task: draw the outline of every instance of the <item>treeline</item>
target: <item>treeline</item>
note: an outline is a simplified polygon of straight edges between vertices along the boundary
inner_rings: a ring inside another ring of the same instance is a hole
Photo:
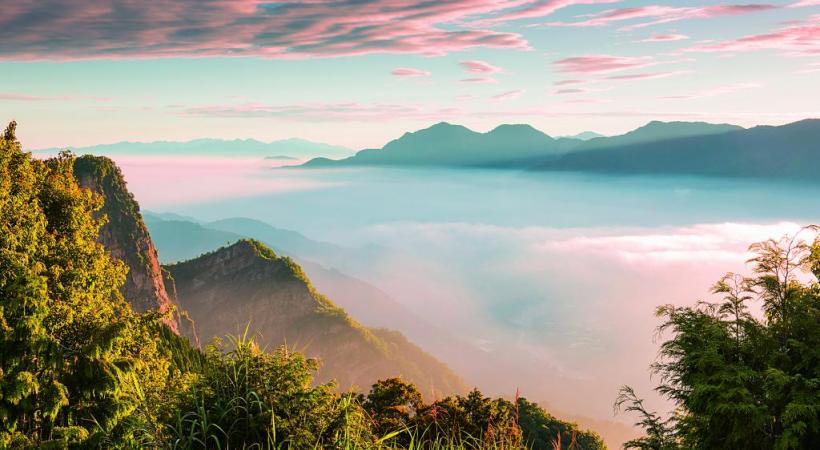
[[[338,393],[333,384],[317,384],[312,381],[320,363],[282,348],[267,352],[246,336],[213,343],[201,351],[171,331],[157,312],[135,313],[120,293],[128,269],[121,261],[113,259],[97,241],[99,229],[107,218],[93,215],[104,205],[100,196],[79,187],[73,175],[74,157],[67,152],[48,160],[36,160],[22,150],[12,122],[0,139],[0,448],[173,448],[177,449],[280,448],[546,448],[558,445],[565,448],[604,449],[601,438],[555,418],[523,398],[510,401],[485,397],[476,390],[465,396],[452,396],[426,404],[416,387],[397,378],[377,382],[368,393]]]

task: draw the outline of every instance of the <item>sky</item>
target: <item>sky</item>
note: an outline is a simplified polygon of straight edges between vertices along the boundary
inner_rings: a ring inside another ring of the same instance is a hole
[[[18,120],[18,133],[26,148],[80,146],[123,141],[187,140],[198,138],[253,138],[265,141],[297,137],[355,148],[378,147],[404,133],[444,120],[485,132],[502,123],[528,123],[553,136],[591,131],[618,135],[652,120],[728,122],[746,126],[787,123],[820,114],[820,0],[712,2],[703,1],[533,0],[370,1],[364,0],[278,2],[251,0],[45,0],[36,2],[3,2],[0,18],[0,121]]]

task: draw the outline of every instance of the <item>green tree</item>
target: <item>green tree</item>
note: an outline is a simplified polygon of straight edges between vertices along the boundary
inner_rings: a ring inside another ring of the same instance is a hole
[[[422,396],[414,384],[406,382],[399,378],[391,378],[374,383],[369,393],[363,400],[363,406],[373,421],[374,430],[378,436],[384,436],[392,432],[407,430],[412,426],[412,422],[418,411],[424,407]],[[407,440],[409,437],[407,433],[400,433],[397,438]]]
[[[66,445],[70,442],[101,445],[104,440],[118,433],[126,440],[133,438],[133,429],[129,431],[127,417],[133,417],[141,400],[140,384],[147,374],[163,368],[150,339],[144,344],[135,338],[149,332],[151,318],[135,316],[118,292],[127,271],[122,263],[112,260],[95,239],[103,219],[94,219],[92,213],[101,206],[101,198],[79,188],[73,176],[73,156],[68,152],[47,161],[36,160],[23,151],[15,136],[15,125],[11,123],[0,140],[0,413],[0,444],[20,447],[31,446]]]
[[[596,433],[580,429],[576,424],[562,421],[553,416],[536,404],[522,397],[516,400],[517,407],[518,425],[521,431],[524,443],[528,448],[543,449],[552,447],[556,441],[560,441],[560,448],[570,450],[604,450],[606,447],[601,437]]]
[[[693,307],[662,306],[656,312],[665,319],[659,330],[671,335],[661,346],[661,356],[652,369],[662,377],[657,390],[677,405],[673,420],[662,422],[656,416],[644,421],[648,434],[647,439],[635,441],[634,448],[713,448],[780,449],[820,448],[820,306],[820,286],[816,277],[820,274],[820,240],[809,244],[800,239],[800,234],[818,228],[810,226],[794,236],[754,244],[749,249],[755,254],[751,260],[754,276],[745,278],[730,273],[715,285],[713,292],[724,296],[720,303],[702,302]],[[758,300],[764,318],[758,319],[748,312],[748,302]],[[642,445],[656,438],[664,438],[664,445]]]

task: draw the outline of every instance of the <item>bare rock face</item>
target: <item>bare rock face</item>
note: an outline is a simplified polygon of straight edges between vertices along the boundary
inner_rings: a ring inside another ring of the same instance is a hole
[[[156,250],[139,211],[139,205],[128,190],[120,169],[109,158],[86,155],[76,159],[74,166],[75,176],[80,186],[100,194],[104,200],[104,207],[97,213],[107,215],[107,223],[101,227],[98,240],[110,253],[112,257],[122,260],[129,269],[122,293],[124,297],[137,312],[144,312],[150,310],[166,312],[174,308],[166,289],[162,269],[159,263]],[[175,313],[164,322],[175,332],[179,332],[179,315]]]
[[[329,299],[317,292],[299,266],[292,259],[279,256],[257,240],[240,240],[234,244],[185,262],[166,266],[174,281],[178,303],[196,323],[197,332],[204,342],[230,334],[241,335],[246,331],[265,347],[271,349],[283,345],[322,360],[317,379],[323,381],[336,380],[342,389],[356,387],[366,390],[375,381],[393,376],[401,376],[415,383],[432,398],[466,390],[463,381],[445,365],[406,340],[400,333],[366,328],[357,322]]]

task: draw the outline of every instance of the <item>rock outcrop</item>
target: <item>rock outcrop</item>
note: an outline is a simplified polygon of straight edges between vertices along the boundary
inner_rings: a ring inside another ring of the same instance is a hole
[[[98,213],[107,216],[107,222],[101,227],[98,240],[110,253],[112,257],[122,260],[128,267],[127,279],[122,289],[123,296],[136,311],[143,312],[150,310],[165,312],[173,309],[173,304],[166,290],[165,283],[155,248],[139,211],[139,205],[128,190],[120,169],[109,158],[86,155],[75,159],[74,168],[75,177],[82,188],[89,189],[101,195],[105,204]],[[175,313],[164,322],[176,332],[179,332],[179,315]]]

